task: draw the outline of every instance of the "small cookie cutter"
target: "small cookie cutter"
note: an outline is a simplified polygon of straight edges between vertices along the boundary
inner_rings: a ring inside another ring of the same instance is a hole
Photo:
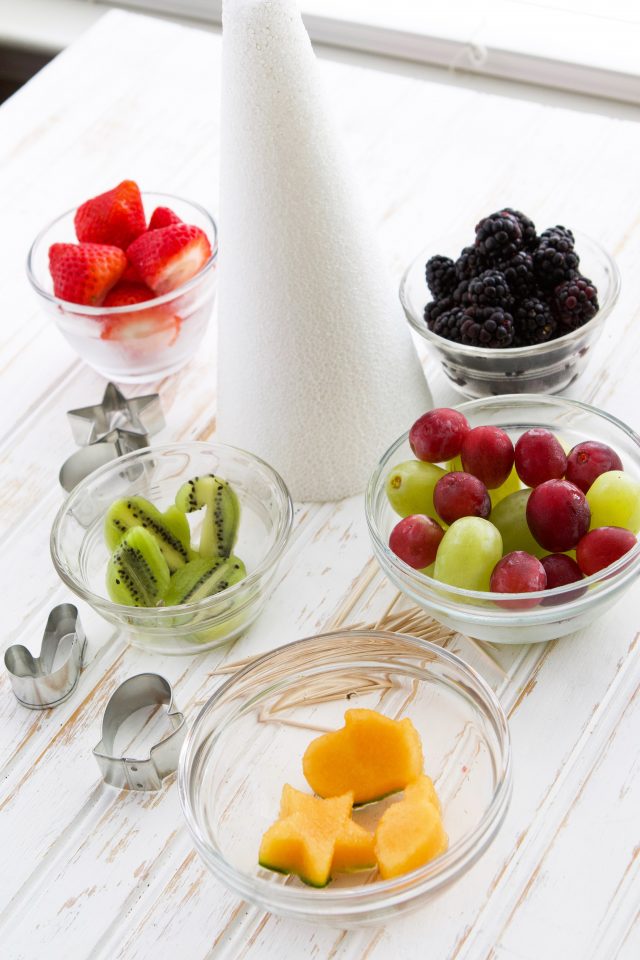
[[[132,398],[126,398],[114,383],[108,382],[102,401],[98,404],[68,411],[68,416],[74,438],[78,446],[86,446],[100,440],[117,428],[143,435],[147,437],[160,431],[165,425],[164,419],[158,393]]]
[[[109,382],[106,388],[101,403],[68,411],[68,416],[75,441],[81,448],[67,459],[60,470],[59,479],[61,486],[69,493],[83,479],[99,467],[125,454],[148,446],[150,436],[164,428],[165,422],[158,393],[127,399],[115,384]]]
[[[43,637],[40,654],[35,659],[26,647],[20,644],[12,645],[6,650],[4,660],[15,696],[22,705],[31,709],[46,709],[64,702],[73,692],[78,682],[82,667],[86,641],[86,637],[80,621],[77,608],[73,604],[65,603],[54,607],[49,614]]]
[[[147,791],[159,791],[162,787],[162,781],[177,769],[180,750],[186,734],[185,716],[174,708],[172,688],[168,681],[160,675],[152,673],[143,673],[126,679],[113,693],[105,710],[102,727],[102,738],[93,751],[105,782],[120,789]],[[161,705],[166,704],[168,708],[167,716],[174,730],[151,748],[146,759],[113,756],[115,738],[120,726],[137,710],[154,704]]]
[[[72,454],[65,462],[60,470],[59,481],[64,490],[70,493],[78,483],[98,468],[125,454],[148,446],[149,438],[145,435],[118,428],[116,428],[104,436]]]

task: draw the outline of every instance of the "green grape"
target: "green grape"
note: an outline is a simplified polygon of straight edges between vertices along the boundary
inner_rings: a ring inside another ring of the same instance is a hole
[[[636,535],[640,530],[640,482],[622,471],[615,470],[603,473],[596,478],[586,495],[587,501],[591,510],[591,529],[606,526],[615,526],[627,529]]]
[[[500,533],[492,523],[479,517],[462,517],[451,525],[446,532],[439,546],[435,561],[434,578],[449,585],[465,589],[484,591],[489,591],[491,573],[502,556],[502,541]]]
[[[431,578],[435,577],[434,576],[434,572],[435,562],[424,568],[420,569],[420,573]]]
[[[501,486],[494,489],[489,489],[489,493],[493,508],[508,496],[516,491],[520,490],[521,484],[520,480],[514,466],[510,474]]]
[[[464,468],[462,464],[461,458],[460,454],[452,459],[445,463],[445,472],[463,472]]]
[[[416,460],[412,460],[401,463],[392,469],[386,479],[385,488],[388,499],[392,509],[402,517],[418,514],[424,514],[441,523],[433,503],[433,492],[436,484],[441,477],[445,475],[445,471],[433,464]]]
[[[498,529],[502,537],[504,554],[514,551],[524,551],[531,554],[540,559],[549,552],[540,546],[534,538],[527,523],[526,516],[527,503],[531,490],[527,488],[511,493],[499,502],[494,508],[490,516],[492,522]]]

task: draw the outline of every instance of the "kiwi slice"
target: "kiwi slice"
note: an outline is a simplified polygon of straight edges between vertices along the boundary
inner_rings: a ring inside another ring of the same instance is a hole
[[[124,536],[116,548],[108,563],[106,579],[106,585],[109,596],[114,602],[139,607],[149,607],[158,605],[170,584],[170,570],[156,538],[152,533],[142,527],[133,527]]]
[[[207,475],[190,479],[180,487],[175,499],[177,507],[186,513],[206,508],[199,544],[199,553],[203,558],[229,557],[236,542],[240,515],[240,504],[237,496],[227,481],[214,475]]]
[[[240,558],[233,555],[228,558],[202,558],[191,561],[175,572],[171,577],[170,583],[164,597],[164,605],[171,606],[196,602],[219,593],[246,577],[246,567]]]
[[[190,528],[185,514],[174,505],[170,506],[166,512],[162,513],[151,503],[142,497],[134,496],[113,502],[106,515],[104,527],[105,540],[109,549],[114,550],[122,540],[128,530],[139,526],[149,531],[154,536],[170,570],[173,572],[193,558],[193,552],[190,547]]]

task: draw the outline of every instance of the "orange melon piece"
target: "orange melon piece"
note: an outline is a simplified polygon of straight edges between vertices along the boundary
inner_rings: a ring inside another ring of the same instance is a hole
[[[345,726],[336,731],[325,734],[313,740],[306,749],[303,759],[303,772],[312,789],[321,797],[333,797],[353,790],[355,804],[369,803],[402,789],[421,774],[423,766],[422,746],[418,733],[409,719],[393,720],[376,711],[365,709],[352,709],[345,712]]]
[[[414,783],[407,786],[404,798],[387,809],[378,823],[374,838],[375,851],[381,878],[386,879],[402,875],[420,867],[444,852],[448,846],[448,838],[443,825],[439,807],[430,798],[434,789],[429,777],[422,776]]]
[[[331,869],[331,873],[370,869],[376,866],[376,860],[373,843],[373,835],[349,818],[340,830],[336,838]],[[285,783],[282,792],[280,808],[280,817],[286,817],[298,812],[313,811],[319,805],[328,801],[301,792]]]
[[[332,873],[343,872],[352,872],[374,868],[377,862],[374,847],[374,836],[361,826],[350,819],[342,828],[336,839],[332,864]]]
[[[432,803],[440,814],[441,812],[441,806],[440,801],[431,778],[423,774],[415,781],[407,785],[404,792],[404,799],[409,802],[426,803]]]
[[[308,798],[317,801],[277,820],[263,835],[259,853],[259,864],[268,869],[288,874],[296,874],[306,884],[317,887],[324,887],[330,880],[336,838],[350,818],[353,800],[352,792],[342,796],[324,800]]]

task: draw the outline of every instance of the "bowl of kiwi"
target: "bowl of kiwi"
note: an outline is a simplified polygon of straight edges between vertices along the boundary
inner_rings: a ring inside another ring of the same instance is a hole
[[[70,589],[110,623],[125,630],[132,643],[149,651],[177,655],[200,653],[231,642],[247,629],[264,607],[291,531],[293,515],[292,499],[281,477],[267,463],[247,452],[221,443],[185,442],[144,448],[121,457],[92,473],[74,488],[57,513],[51,532],[51,556],[58,574]]]

